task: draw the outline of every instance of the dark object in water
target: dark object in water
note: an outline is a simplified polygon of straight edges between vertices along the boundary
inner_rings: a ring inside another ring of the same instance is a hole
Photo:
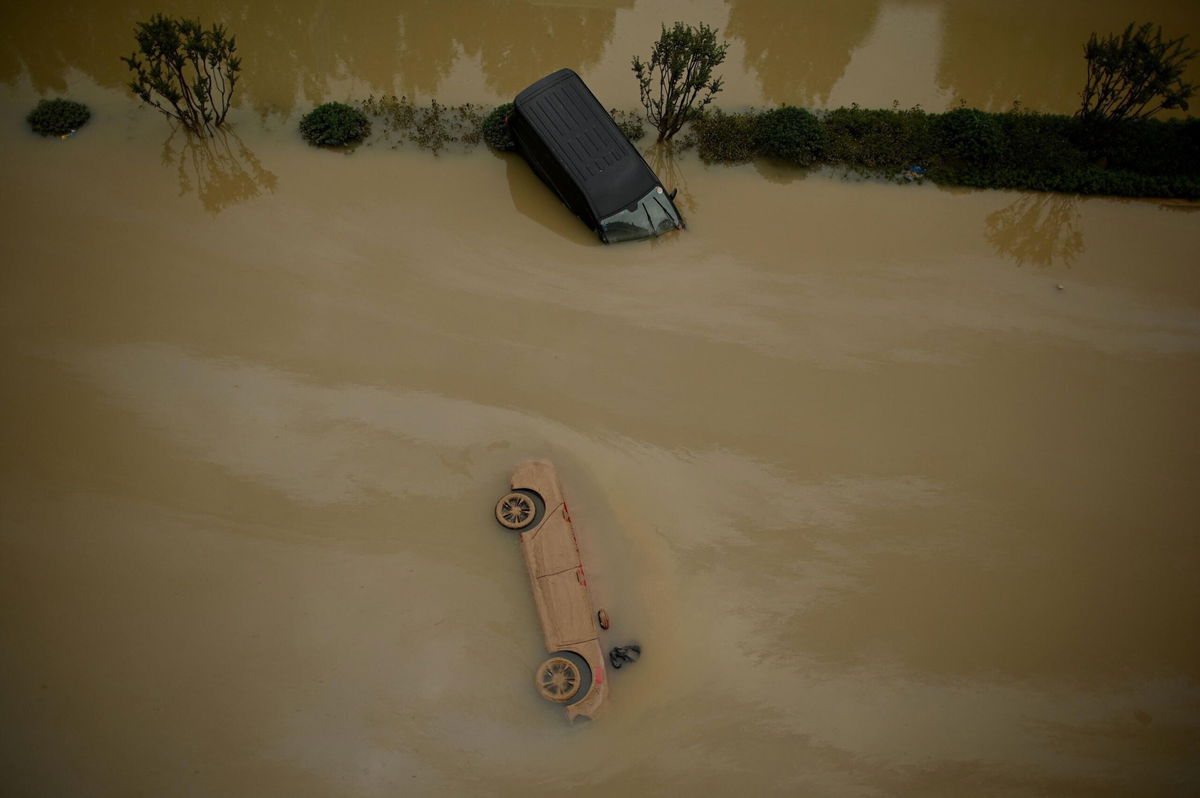
[[[615,122],[578,75],[570,69],[561,69],[532,84],[516,96],[507,124],[516,148],[540,179],[556,193],[566,206],[606,243],[655,237],[685,226],[673,200],[640,153],[620,131]]]
[[[631,663],[635,662],[640,658],[641,648],[639,644],[634,643],[627,646],[617,646],[610,650],[609,655],[610,664],[613,669],[619,669],[627,662]]]

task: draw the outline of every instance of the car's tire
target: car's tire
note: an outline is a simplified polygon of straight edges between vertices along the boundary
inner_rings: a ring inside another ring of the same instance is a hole
[[[518,531],[533,527],[540,520],[544,513],[544,503],[540,496],[532,491],[518,489],[506,494],[496,503],[495,516],[498,522],[507,529]]]
[[[580,655],[567,651],[560,651],[553,654],[539,666],[535,674],[535,686],[542,697],[552,702],[567,705],[573,704],[585,697],[591,689],[591,670],[586,661]]]

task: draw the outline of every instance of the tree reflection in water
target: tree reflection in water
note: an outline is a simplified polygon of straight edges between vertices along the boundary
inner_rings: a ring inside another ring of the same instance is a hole
[[[231,128],[225,126],[212,137],[195,136],[173,124],[171,133],[164,142],[161,156],[163,165],[176,167],[180,188],[180,196],[194,190],[207,212],[215,215],[226,207],[255,197],[263,191],[273,192],[277,185],[277,176],[262,166],[260,161]]]
[[[308,104],[326,101],[332,84],[349,78],[364,82],[372,93],[434,97],[460,57],[479,58],[488,87],[505,99],[544,75],[566,65],[582,72],[600,60],[614,31],[617,10],[632,8],[634,0],[596,0],[584,4],[530,3],[519,0],[365,0],[350,10],[315,0],[293,0],[289,3],[163,0],[150,10],[225,24],[237,38],[243,65],[234,107],[250,106],[261,115],[294,110],[298,93]],[[0,3],[0,82],[12,84],[26,71],[37,92],[65,92],[70,69],[80,70],[101,86],[124,90],[130,72],[117,58],[134,50],[134,24],[150,14],[120,0],[65,0],[56,4]]]
[[[782,4],[776,0],[726,0],[731,6],[725,34],[745,42],[744,67],[757,73],[764,97],[771,102],[813,107],[824,105],[837,81],[842,77],[854,51],[865,41],[875,24],[880,4],[878,0],[832,3],[815,0],[791,0]]]
[[[985,221],[986,237],[1000,255],[1013,259],[1020,266],[1030,263],[1037,266],[1068,265],[1084,250],[1083,236],[1078,227],[1079,221],[1078,198],[1072,195],[1044,193],[1025,193],[1009,205],[988,215]]]
[[[1082,48],[1090,32],[1120,32],[1134,18],[1140,18],[1133,4],[1116,0],[1058,0],[1049,4],[1040,0],[1009,0],[1000,4],[975,0],[942,0],[944,27],[943,48],[937,83],[972,107],[995,111],[1007,110],[1018,99],[1026,108],[1067,114],[1079,107],[1079,93],[1086,76]],[[1154,2],[1142,5],[1144,15],[1170,31],[1195,30],[1199,4],[1192,2]]]
[[[687,180],[672,142],[656,142],[642,153],[648,163],[668,192],[678,188],[678,193],[674,201],[686,224],[688,215],[695,211],[698,205],[688,187]]]

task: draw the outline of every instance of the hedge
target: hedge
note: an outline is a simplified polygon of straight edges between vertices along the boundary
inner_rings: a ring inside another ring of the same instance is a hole
[[[1142,120],[1095,124],[1068,116],[1020,111],[993,113],[966,108],[933,115],[918,109],[864,109],[856,106],[817,112],[787,106],[763,112],[728,113],[713,108],[693,122],[689,140],[707,162],[735,163],[765,156],[803,167],[823,164],[894,176],[911,166],[921,166],[930,180],[941,184],[988,188],[1022,189],[1135,197],[1200,198],[1200,119]]]

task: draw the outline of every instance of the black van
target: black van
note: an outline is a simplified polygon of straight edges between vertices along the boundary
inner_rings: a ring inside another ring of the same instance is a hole
[[[574,70],[562,69],[535,82],[516,96],[513,110],[507,121],[514,142],[537,175],[606,243],[654,237],[685,226],[673,200],[639,152],[620,131],[611,117]]]

